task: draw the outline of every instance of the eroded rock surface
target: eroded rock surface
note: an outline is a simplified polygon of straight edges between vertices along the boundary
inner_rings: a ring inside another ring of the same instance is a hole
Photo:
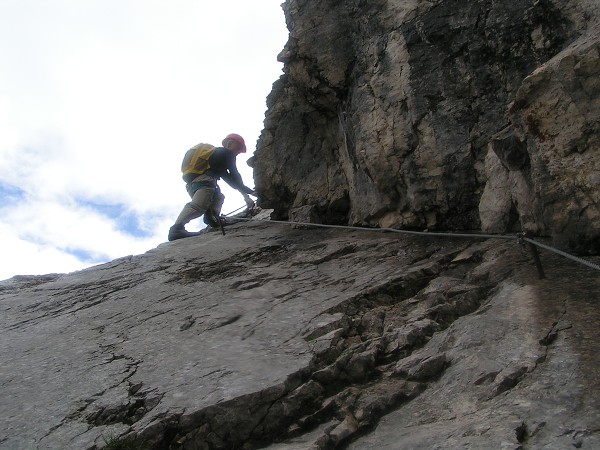
[[[514,241],[409,236],[373,231],[298,228],[267,222],[252,222],[230,226],[226,235],[211,233],[162,245],[144,255],[128,257],[72,274],[15,278],[0,286],[0,370],[1,402],[0,447],[8,449],[99,449],[110,435],[137,435],[152,449],[307,448],[515,448],[531,444],[532,448],[598,447],[599,443],[598,377],[600,273],[544,252],[542,256],[548,278],[540,281],[529,254]]]
[[[328,223],[366,224],[387,227],[446,230],[477,229],[493,232],[528,231],[541,236],[551,236],[556,246],[589,255],[600,253],[600,163],[599,130],[600,113],[599,2],[587,0],[550,0],[320,1],[288,0],[284,5],[291,36],[279,59],[284,63],[284,73],[270,94],[265,124],[253,163],[261,205],[275,209],[277,218]]]

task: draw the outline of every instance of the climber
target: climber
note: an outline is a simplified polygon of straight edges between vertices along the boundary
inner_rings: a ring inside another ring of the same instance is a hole
[[[255,196],[254,190],[245,186],[236,166],[236,155],[247,152],[244,140],[240,135],[232,133],[226,136],[222,142],[222,147],[217,147],[207,144],[199,144],[187,151],[182,164],[183,179],[186,183],[186,189],[191,198],[190,202],[186,204],[175,221],[174,225],[169,230],[168,237],[169,241],[198,235],[198,232],[190,232],[185,229],[185,225],[192,220],[204,215],[204,222],[211,227],[217,227],[222,226],[220,212],[225,198],[216,182],[221,178],[242,194],[248,208],[252,208],[255,204],[248,194]]]

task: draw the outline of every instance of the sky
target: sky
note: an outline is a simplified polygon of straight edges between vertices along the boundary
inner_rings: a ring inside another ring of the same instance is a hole
[[[245,163],[252,155],[263,126],[267,95],[282,72],[282,64],[276,61],[288,38],[280,0],[0,0],[0,281],[13,276],[71,272],[128,255],[141,254],[166,241],[167,231],[188,199],[179,169],[185,150],[202,141],[218,146],[225,135],[236,132],[244,137],[249,151],[237,157],[237,165],[246,185],[253,188],[252,169]],[[242,196],[220,181],[226,199],[223,214],[245,205]],[[186,227],[196,231],[204,226],[200,218]]]

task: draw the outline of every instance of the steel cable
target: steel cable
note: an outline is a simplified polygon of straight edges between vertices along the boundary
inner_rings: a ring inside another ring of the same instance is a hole
[[[560,255],[566,258],[584,265],[596,270],[600,270],[600,265],[596,264],[575,256],[569,254],[560,250],[528,238],[522,238],[523,240],[529,243],[537,246]]]
[[[275,223],[289,225],[312,227],[340,229],[345,229],[361,231],[382,232],[390,232],[403,234],[427,236],[458,238],[497,239],[518,239],[520,243],[524,241],[560,255],[574,261],[596,270],[600,270],[600,266],[594,263],[590,262],[534,240],[526,237],[521,233],[517,235],[504,235],[486,234],[464,233],[450,233],[438,232],[420,231],[402,230],[391,228],[370,228],[353,226],[333,225],[300,222],[259,219],[236,217],[234,220]],[[229,215],[239,211],[243,207],[229,213]]]

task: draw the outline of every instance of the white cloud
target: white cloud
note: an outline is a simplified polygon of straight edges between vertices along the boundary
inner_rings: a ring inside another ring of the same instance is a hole
[[[35,244],[15,237],[9,234],[10,231],[0,223],[0,245],[2,248],[2,275],[0,278],[4,279],[16,274],[33,274],[56,273],[68,272],[84,268],[89,266],[90,262],[82,261],[74,256],[61,251],[51,246]],[[52,262],[51,268],[47,263]]]
[[[0,4],[0,168],[0,205],[3,254],[0,264],[0,280],[14,275],[69,271],[90,263],[80,255],[109,258],[142,252],[164,241],[168,227],[188,198],[178,171],[184,150],[202,141],[218,144],[224,135],[234,131],[245,136],[250,152],[237,158],[246,185],[253,186],[251,169],[245,165],[263,126],[266,97],[282,69],[276,58],[288,38],[279,0],[222,0],[218,2],[198,0],[56,0],[45,2],[34,0],[3,0]],[[132,237],[116,217],[92,205],[119,205],[152,231],[150,238]],[[241,195],[225,188],[227,197],[224,213],[243,205]],[[21,195],[10,201],[6,192],[19,191]],[[197,230],[197,222],[188,228]],[[13,265],[15,258],[24,262]]]

